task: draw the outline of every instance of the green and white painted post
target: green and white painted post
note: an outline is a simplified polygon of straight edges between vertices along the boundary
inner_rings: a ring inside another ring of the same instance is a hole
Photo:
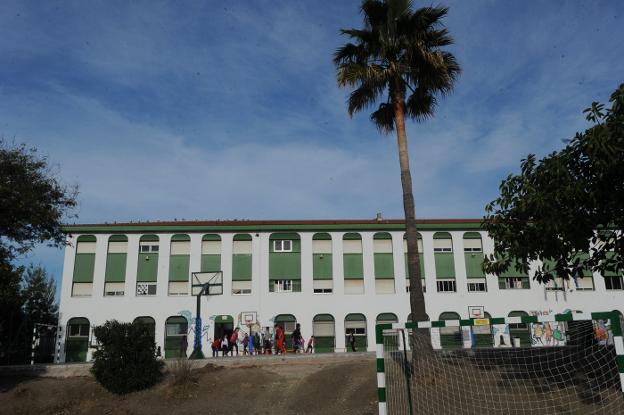
[[[378,395],[379,415],[387,415],[386,394],[385,369],[384,355],[383,332],[384,330],[393,328],[391,324],[378,324],[376,327],[376,359],[377,377]]]

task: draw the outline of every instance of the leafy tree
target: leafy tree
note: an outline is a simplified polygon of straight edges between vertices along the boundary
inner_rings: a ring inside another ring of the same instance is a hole
[[[45,269],[39,266],[31,266],[26,269],[24,277],[24,287],[22,291],[22,296],[25,300],[24,307],[25,314],[32,323],[49,324],[56,324],[58,315],[58,306],[55,301],[56,289],[56,284],[53,278],[48,275]]]
[[[485,259],[484,268],[489,273],[500,273],[512,267],[527,272],[529,261],[542,260],[543,264],[536,270],[535,279],[543,283],[556,277],[571,278],[582,276],[582,272],[590,270],[606,275],[621,275],[624,270],[624,164],[624,83],[610,97],[610,109],[596,102],[584,111],[591,126],[568,141],[564,149],[552,153],[537,162],[534,154],[521,161],[521,174],[511,174],[500,185],[500,196],[486,206],[484,226],[494,240],[495,254]]]
[[[442,48],[452,44],[453,40],[441,22],[449,9],[442,7],[426,7],[413,11],[409,0],[365,0],[360,8],[364,17],[364,28],[341,30],[342,34],[353,40],[335,51],[334,62],[337,68],[337,81],[339,86],[353,88],[348,101],[348,111],[350,115],[378,104],[377,108],[369,117],[381,133],[389,134],[396,130],[402,187],[408,252],[408,271],[411,289],[410,294],[411,310],[415,320],[425,320],[426,316],[419,264],[414,200],[409,162],[405,118],[421,121],[433,116],[438,98],[450,92],[460,71],[459,66],[454,56]]]
[[[145,324],[138,323],[122,323],[112,320],[94,328],[94,334],[99,344],[94,354],[94,362],[91,370],[98,382],[111,392],[118,394],[123,394],[144,389],[156,384],[161,378],[162,361],[156,359],[156,347],[153,335]]]
[[[61,247],[64,243],[65,237],[61,229],[62,222],[76,205],[77,188],[69,188],[61,184],[48,164],[47,158],[39,155],[35,149],[28,149],[23,145],[10,147],[0,138],[0,254],[12,260],[16,255],[26,253],[38,243],[47,242],[51,245]]]
[[[1,361],[7,363],[17,358],[16,348],[24,352],[24,338],[30,339],[32,331],[24,335],[26,322],[23,307],[25,299],[20,292],[20,283],[25,268],[15,266],[13,262],[16,258],[32,249],[39,242],[59,247],[64,244],[64,235],[61,229],[62,222],[71,215],[73,209],[76,205],[77,188],[64,186],[56,176],[46,157],[40,156],[35,149],[29,149],[24,145],[10,145],[0,137],[0,351]]]

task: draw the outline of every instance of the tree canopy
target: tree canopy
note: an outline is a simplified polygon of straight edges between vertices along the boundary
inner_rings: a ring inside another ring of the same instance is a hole
[[[11,259],[30,250],[37,243],[48,242],[55,246],[62,246],[64,238],[61,228],[62,222],[71,212],[76,205],[77,188],[71,188],[63,185],[55,175],[46,157],[40,156],[35,149],[29,149],[24,145],[10,146],[0,138],[0,255]]]
[[[624,270],[624,154],[624,83],[610,96],[610,107],[595,102],[584,111],[586,118],[592,125],[569,140],[563,149],[550,154],[538,161],[532,153],[522,160],[520,174],[511,174],[500,184],[500,196],[485,207],[484,227],[494,240],[495,254],[485,259],[484,268],[487,272],[498,274],[510,268],[527,271],[529,261],[542,260],[542,265],[536,270],[535,279],[543,283],[556,277],[575,278],[592,271],[607,275],[621,275]]]

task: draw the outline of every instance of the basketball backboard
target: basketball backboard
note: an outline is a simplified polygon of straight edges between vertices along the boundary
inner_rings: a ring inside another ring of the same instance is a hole
[[[196,272],[192,273],[192,295],[206,295],[210,296],[223,294],[223,271],[211,271],[209,272]]]

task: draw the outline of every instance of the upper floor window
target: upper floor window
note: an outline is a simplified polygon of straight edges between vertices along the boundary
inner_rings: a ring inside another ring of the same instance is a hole
[[[624,286],[623,277],[619,276],[605,276],[604,278],[605,282],[605,286],[607,290],[624,290]]]
[[[155,253],[159,251],[159,247],[158,242],[140,242],[140,252],[143,253],[151,253],[149,252]]]
[[[274,240],[273,243],[273,248],[274,252],[292,252],[292,241],[290,240]]]
[[[456,292],[456,284],[455,280],[438,280],[436,281],[437,285],[437,288],[438,292]]]
[[[452,245],[452,240],[450,234],[443,232],[439,232],[434,235],[433,246],[434,244],[434,252],[453,252]]]
[[[529,282],[529,277],[499,277],[499,289],[530,289]]]
[[[284,279],[282,280],[276,280],[273,282],[274,286],[274,292],[293,292],[293,287],[292,280],[288,279]]]

